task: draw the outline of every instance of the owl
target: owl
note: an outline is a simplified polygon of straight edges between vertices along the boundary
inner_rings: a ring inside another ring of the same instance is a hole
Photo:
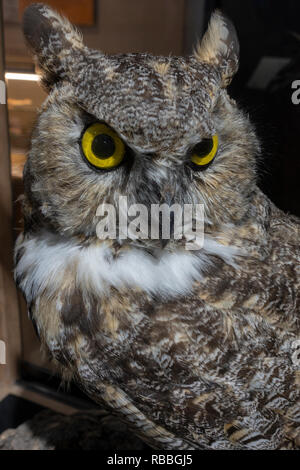
[[[146,442],[156,449],[300,449],[300,345],[298,220],[275,207],[256,185],[260,145],[248,117],[229,96],[226,90],[238,67],[239,45],[234,26],[219,10],[213,13],[207,31],[191,56],[185,57],[164,57],[141,53],[109,55],[85,47],[80,34],[67,20],[45,5],[33,4],[24,12],[23,31],[40,70],[42,82],[49,94],[40,110],[24,172],[24,231],[17,240],[15,251],[15,279],[27,302],[29,314],[45,351],[94,401],[112,411]],[[187,250],[183,238],[156,239],[129,236],[97,237],[98,208],[108,203],[119,214],[118,200],[125,195],[130,205],[140,204],[149,209],[153,204],[203,205],[204,243],[199,249]]]

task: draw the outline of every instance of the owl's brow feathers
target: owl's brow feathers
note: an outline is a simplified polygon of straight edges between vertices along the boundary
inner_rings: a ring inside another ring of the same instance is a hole
[[[172,141],[167,138],[175,129],[177,142],[184,136],[192,136],[196,134],[212,135],[216,130],[209,114],[218,96],[219,90],[229,82],[237,67],[238,53],[234,31],[228,31],[222,16],[215,12],[214,33],[219,35],[219,47],[217,38],[203,40],[203,45],[191,57],[154,57],[148,54],[132,54],[109,56],[84,46],[80,34],[61,16],[42,5],[26,11],[24,17],[24,32],[41,68],[44,83],[49,89],[60,80],[71,82],[73,93],[80,105],[99,120],[104,120],[117,130],[124,138],[133,139],[136,147],[149,150],[164,142],[165,149],[170,149]],[[36,15],[43,19],[37,23]],[[207,51],[201,56],[201,49]]]

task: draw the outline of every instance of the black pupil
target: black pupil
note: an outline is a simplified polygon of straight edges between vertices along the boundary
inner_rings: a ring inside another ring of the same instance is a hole
[[[213,140],[210,138],[206,139],[205,139],[201,142],[197,144],[194,148],[194,152],[197,156],[202,157],[203,157],[209,154],[213,147]]]
[[[92,150],[94,154],[95,155],[99,158],[101,159],[105,159],[110,157],[114,154],[115,150],[115,144],[114,139],[110,136],[106,134],[99,134],[93,139],[92,146]]]

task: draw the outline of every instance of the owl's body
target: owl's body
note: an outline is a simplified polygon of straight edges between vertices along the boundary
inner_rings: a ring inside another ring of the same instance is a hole
[[[257,188],[255,180],[255,160],[259,147],[250,123],[224,90],[237,67],[237,41],[232,25],[218,14],[214,16],[209,30],[195,56],[188,58],[162,58],[136,54],[108,57],[85,48],[70,25],[46,7],[34,6],[27,10],[24,31],[38,58],[50,95],[40,114],[25,172],[24,231],[16,245],[16,279],[26,298],[31,316],[44,347],[96,402],[104,403],[126,420],[138,434],[155,447],[166,449],[204,448],[225,449],[284,449],[300,447],[300,320],[297,292],[299,286],[298,220],[281,212]],[[130,203],[155,204],[163,200],[182,204],[203,203],[205,210],[205,240],[202,250],[187,251],[182,241],[172,239],[165,245],[156,240],[99,240],[95,233],[97,208],[102,202],[114,204],[121,194],[126,194]],[[130,148],[130,160],[110,172],[99,172],[87,165],[79,149],[82,132],[94,120],[104,121],[118,133]],[[219,136],[219,151],[209,167],[198,173],[188,165],[189,149],[200,140],[214,134]]]

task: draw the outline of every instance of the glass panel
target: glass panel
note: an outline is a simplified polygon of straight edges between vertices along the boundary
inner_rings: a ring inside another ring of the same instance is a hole
[[[18,13],[18,1],[3,1],[4,23],[5,32],[6,70],[5,76],[7,87],[7,98],[9,125],[12,181],[14,208],[14,240],[22,229],[23,224],[21,210],[20,197],[23,193],[23,183],[22,179],[23,169],[30,144],[30,139],[38,109],[44,100],[46,95],[39,85],[37,77],[34,73],[34,64],[26,48],[21,29]],[[44,367],[50,367],[41,356],[39,343],[27,314],[27,307],[21,294],[19,292],[19,298],[21,314],[21,333],[23,350],[22,359]]]

